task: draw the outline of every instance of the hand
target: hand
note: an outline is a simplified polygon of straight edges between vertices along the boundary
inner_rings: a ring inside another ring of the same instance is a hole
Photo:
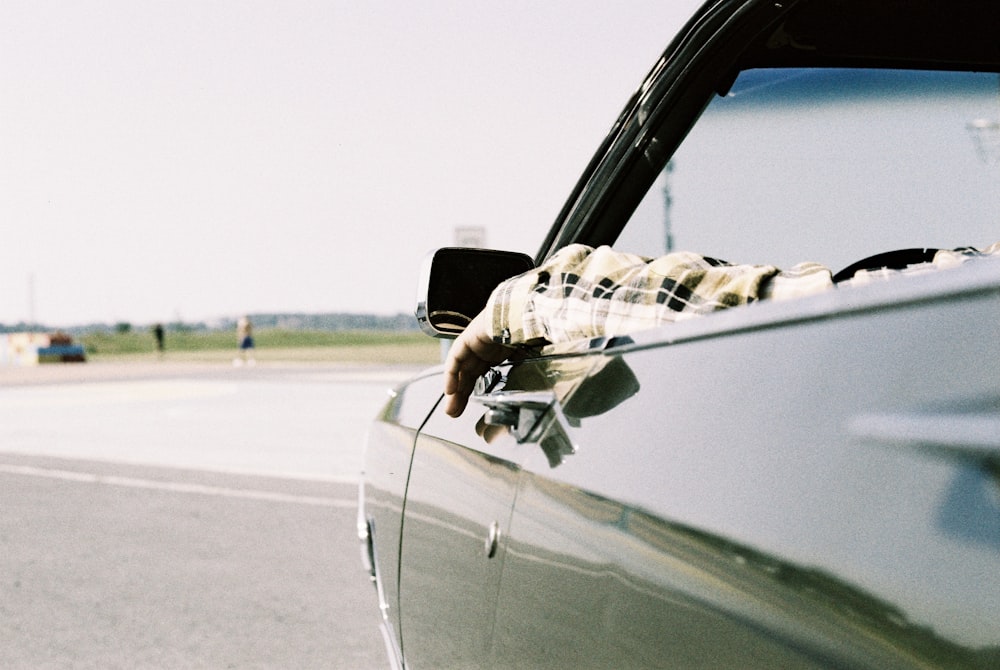
[[[491,367],[508,359],[515,349],[495,342],[490,334],[488,326],[488,315],[481,311],[470,323],[454,342],[449,350],[445,363],[445,391],[446,398],[445,413],[454,418],[462,414],[474,389],[476,381]]]

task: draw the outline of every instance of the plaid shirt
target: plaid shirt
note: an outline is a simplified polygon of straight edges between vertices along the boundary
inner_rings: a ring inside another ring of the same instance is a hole
[[[579,244],[562,248],[538,268],[503,282],[493,291],[486,308],[491,317],[491,335],[498,341],[507,344],[555,343],[595,337],[619,335],[708,314],[715,311],[764,299],[783,300],[834,289],[831,270],[816,263],[802,263],[783,271],[769,265],[736,265],[688,252],[676,252],[653,259],[613,250],[605,245],[595,249]],[[933,261],[899,271],[884,270],[860,273],[842,284],[860,284],[899,274],[953,266],[973,256],[989,254],[1000,255],[1000,242],[981,252],[971,249],[938,252]]]

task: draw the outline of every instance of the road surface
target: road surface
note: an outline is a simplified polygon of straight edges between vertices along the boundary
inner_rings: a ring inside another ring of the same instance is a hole
[[[0,369],[0,659],[2,668],[386,668],[372,589],[361,569],[355,523],[357,482],[366,427],[391,388],[415,369],[332,365],[261,364],[253,368],[190,364],[115,365],[86,364],[28,369]]]

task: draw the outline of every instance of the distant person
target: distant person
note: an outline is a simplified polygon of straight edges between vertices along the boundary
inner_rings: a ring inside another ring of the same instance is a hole
[[[152,328],[156,344],[156,348],[158,356],[162,357],[165,349],[165,335],[164,328],[161,323],[156,323]]]
[[[240,356],[234,360],[234,365],[241,365],[245,363],[251,365],[255,365],[255,360],[253,354],[253,350],[255,345],[253,337],[253,329],[252,324],[248,316],[241,316],[237,323],[237,333],[238,345]]]

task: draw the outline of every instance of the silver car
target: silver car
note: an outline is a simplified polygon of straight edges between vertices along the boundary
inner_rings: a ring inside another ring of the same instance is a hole
[[[629,335],[552,345],[487,373],[463,416],[452,420],[441,411],[442,369],[431,369],[396,390],[370,428],[359,513],[363,555],[374,584],[391,667],[415,668],[1000,668],[1000,260],[968,251],[1000,241],[1000,11],[993,0],[722,0],[708,2],[677,35],[618,119],[534,257],[485,250],[441,249],[429,263],[417,316],[428,331],[449,338],[478,311],[493,285],[572,243],[606,245],[652,257],[681,248],[740,263],[819,263],[837,271],[834,290],[781,302],[764,301]],[[950,263],[932,262],[940,249],[957,250]]]

